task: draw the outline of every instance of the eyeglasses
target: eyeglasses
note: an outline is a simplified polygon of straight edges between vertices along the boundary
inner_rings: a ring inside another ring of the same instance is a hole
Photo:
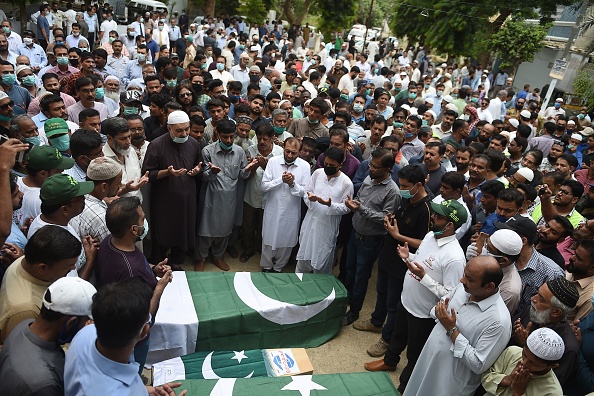
[[[7,109],[9,107],[14,107],[14,103],[13,101],[9,101],[9,102],[3,105],[0,105],[0,109],[3,110]]]
[[[553,144],[555,145],[559,145],[563,147],[565,147],[565,142],[564,142],[560,140],[553,140]]]
[[[505,257],[502,255],[496,255],[490,252],[489,252],[491,256],[497,259],[500,259]],[[491,240],[487,237],[485,240],[485,246],[489,251],[489,240]]]
[[[130,132],[135,133],[140,133],[144,132],[144,128],[142,127],[138,127],[140,128],[130,128]]]
[[[180,93],[179,96],[182,97],[191,97],[192,95],[192,93],[190,92],[186,92],[184,93]]]

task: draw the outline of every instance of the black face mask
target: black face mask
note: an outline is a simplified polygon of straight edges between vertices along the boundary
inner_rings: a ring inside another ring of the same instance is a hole
[[[201,94],[203,90],[203,84],[192,84],[192,87],[194,91],[198,94]]]
[[[324,166],[324,171],[327,176],[331,176],[335,175],[338,171],[339,170],[338,167],[328,166]]]
[[[565,126],[561,125],[557,125],[556,128],[557,131],[561,132],[565,130]]]
[[[77,59],[69,59],[69,63],[72,65],[70,66],[77,67],[79,63],[79,60]]]
[[[259,75],[249,75],[250,81],[253,82],[258,82],[260,78]]]
[[[80,329],[79,327],[80,323],[80,318],[78,316],[68,329],[68,319],[64,324],[58,336],[57,341],[57,345],[63,345],[71,342],[74,337]]]

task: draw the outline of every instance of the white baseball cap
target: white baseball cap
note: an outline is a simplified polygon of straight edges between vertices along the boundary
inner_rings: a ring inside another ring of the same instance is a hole
[[[77,277],[62,277],[48,287],[43,297],[43,304],[46,309],[66,315],[85,316],[92,318],[91,310],[92,302],[92,298],[97,291],[93,285],[87,281]]]

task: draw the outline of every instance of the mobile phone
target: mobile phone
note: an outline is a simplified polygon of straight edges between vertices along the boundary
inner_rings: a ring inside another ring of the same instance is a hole
[[[22,164],[26,164],[28,161],[28,156],[30,151],[34,146],[33,144],[29,142],[24,142],[28,144],[28,148],[24,151],[19,152],[16,157],[16,161]]]
[[[540,188],[538,191],[538,195],[540,196],[546,193],[546,188],[544,187]]]
[[[211,168],[209,164],[207,162],[203,162],[201,166],[203,171],[206,171],[210,169]]]
[[[9,138],[8,137],[4,135],[0,135],[0,145],[4,144],[5,142],[9,140]]]

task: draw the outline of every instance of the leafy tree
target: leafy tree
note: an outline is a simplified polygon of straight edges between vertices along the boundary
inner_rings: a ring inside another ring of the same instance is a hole
[[[495,0],[402,0],[394,3],[394,15],[391,26],[396,36],[401,37],[408,37],[410,43],[417,41],[437,51],[451,55],[473,55],[476,51],[477,46],[489,40],[490,35],[497,33],[512,14],[516,18],[540,18],[541,23],[551,22],[551,17],[556,11],[558,5],[570,5],[576,0],[509,0],[505,1]]]
[[[492,51],[498,53],[502,60],[501,65],[502,68],[515,70],[521,62],[532,62],[535,54],[543,48],[543,40],[546,36],[551,25],[548,23],[544,25],[536,25],[527,23],[523,21],[515,21],[511,20],[506,22],[498,32],[492,35],[488,47]]]
[[[262,23],[266,19],[267,11],[266,7],[263,0],[242,0],[240,5],[237,11],[241,15],[245,15],[247,22],[252,23]]]
[[[589,65],[579,72],[576,77],[573,86],[574,94],[581,97],[583,101],[583,105],[587,106],[589,110],[594,108],[594,69],[592,65]]]
[[[341,30],[351,25],[355,19],[355,15],[357,11],[357,5],[355,0],[341,0],[339,3],[334,0],[317,0],[317,9],[319,13],[321,25],[320,28],[323,32],[327,33]]]

